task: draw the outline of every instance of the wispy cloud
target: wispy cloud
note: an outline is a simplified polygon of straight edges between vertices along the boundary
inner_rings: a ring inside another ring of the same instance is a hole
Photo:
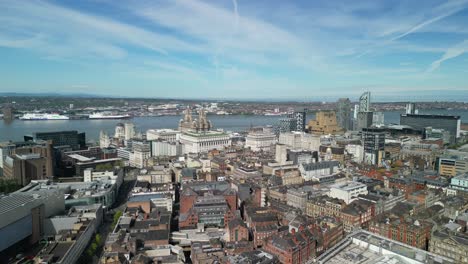
[[[29,1],[0,1],[0,52],[4,49],[28,50],[51,63],[71,64],[86,63],[86,68],[100,66],[113,77],[103,81],[120,87],[126,84],[139,85],[150,91],[152,87],[175,86],[196,89],[226,90],[233,94],[239,86],[248,91],[259,89],[261,94],[270,89],[280,96],[283,89],[296,93],[323,92],[324,87],[364,86],[377,83],[381,80],[400,83],[403,87],[432,85],[431,81],[441,81],[447,76],[435,71],[445,61],[465,53],[467,43],[453,44],[468,38],[468,33],[461,22],[466,14],[467,0],[388,1],[361,0],[351,4],[347,1],[276,1],[272,3],[230,0],[217,1],[195,0],[171,0],[124,2],[103,1],[93,10],[94,2],[84,5],[60,1],[33,0]],[[443,39],[431,36],[442,32],[446,34]],[[434,53],[441,57],[434,62]],[[464,80],[456,77],[458,85]]]
[[[463,54],[468,51],[468,40],[466,40],[446,50],[442,57],[435,61],[431,63],[430,67],[427,70],[427,72],[432,72],[439,68],[444,61],[452,59],[457,57]]]

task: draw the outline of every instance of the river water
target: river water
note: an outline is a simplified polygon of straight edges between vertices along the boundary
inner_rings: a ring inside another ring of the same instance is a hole
[[[103,130],[113,135],[115,126],[118,122],[125,122],[125,120],[68,120],[46,121],[27,121],[15,120],[9,124],[0,120],[0,141],[5,141],[10,140],[17,141],[22,140],[24,135],[30,135],[35,132],[44,132],[66,130],[76,130],[80,132],[86,132],[86,136],[88,140],[98,140],[100,131]],[[228,131],[245,131],[251,126],[275,125],[282,116],[267,116],[235,115],[222,116],[210,115],[207,117],[212,121],[214,128],[222,128]],[[136,117],[130,120],[136,125],[136,129],[143,132],[152,128],[177,128],[181,116],[159,116],[157,117]],[[421,113],[433,114],[460,115],[463,123],[468,123],[468,110],[432,110],[428,111],[421,111]],[[399,124],[399,116],[401,112],[391,111],[393,112],[384,112],[385,123]],[[316,115],[312,113],[307,115],[307,119],[314,119]]]

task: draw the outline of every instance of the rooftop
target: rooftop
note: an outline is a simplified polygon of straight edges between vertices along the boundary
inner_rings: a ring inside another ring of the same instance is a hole
[[[346,238],[318,258],[318,263],[336,264],[349,263],[386,263],[390,264],[405,263],[447,263],[454,263],[452,260],[405,244],[363,230],[359,230],[352,233]]]

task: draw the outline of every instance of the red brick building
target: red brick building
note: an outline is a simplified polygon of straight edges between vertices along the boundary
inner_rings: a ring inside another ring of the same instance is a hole
[[[248,241],[249,239],[249,231],[246,224],[244,223],[242,219],[236,218],[235,218],[228,223],[227,228],[227,232],[229,235],[228,242]]]
[[[312,258],[316,256],[316,246],[317,242],[314,236],[311,231],[307,229],[301,230],[296,233],[294,228],[292,232],[286,235],[276,235],[271,237],[267,240],[263,249],[268,252],[277,256],[281,263],[290,264],[299,264],[304,263]]]

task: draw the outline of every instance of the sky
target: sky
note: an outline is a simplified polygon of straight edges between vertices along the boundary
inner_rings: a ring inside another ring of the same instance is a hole
[[[152,1],[74,0],[48,1],[30,0],[26,1],[2,0],[0,4],[0,92],[37,93],[77,93],[129,97],[245,99],[288,99],[305,101],[320,98],[343,97],[356,97],[364,91],[371,91],[374,97],[395,97],[403,100],[430,97],[438,99],[451,97],[455,100],[468,100],[468,0],[381,1],[255,0],[174,0]]]

